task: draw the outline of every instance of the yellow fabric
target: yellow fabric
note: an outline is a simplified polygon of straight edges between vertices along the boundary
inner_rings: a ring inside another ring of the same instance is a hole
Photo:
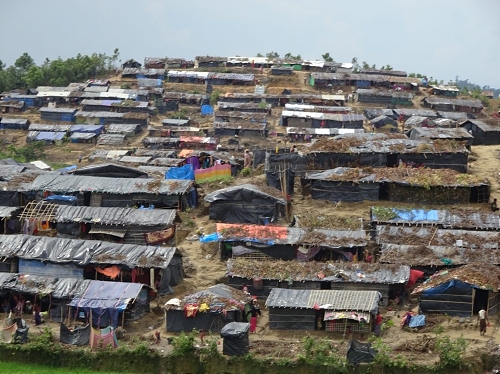
[[[206,303],[202,303],[199,308],[199,312],[203,312],[211,310],[210,309],[209,305]]]

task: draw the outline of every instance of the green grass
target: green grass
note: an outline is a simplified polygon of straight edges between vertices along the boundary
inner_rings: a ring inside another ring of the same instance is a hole
[[[114,372],[95,371],[79,369],[60,368],[56,368],[41,366],[7,362],[0,362],[0,373],[5,374],[64,374],[68,373],[75,374],[93,374],[97,373],[102,374],[119,374]]]

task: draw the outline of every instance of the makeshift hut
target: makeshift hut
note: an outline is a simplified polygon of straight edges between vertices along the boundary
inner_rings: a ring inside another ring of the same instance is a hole
[[[20,212],[21,208],[17,207],[4,206],[0,206],[0,233],[5,234],[9,234],[15,232],[20,232],[15,228],[21,228],[17,217]],[[0,265],[0,273],[2,270],[2,265]]]
[[[62,140],[67,136],[67,132],[56,132],[36,131],[29,131],[26,137],[26,142],[44,142],[45,145],[62,144]]]
[[[1,117],[0,120],[0,130],[10,129],[14,129],[27,130],[31,122],[27,119],[21,118],[11,118]]]
[[[382,224],[427,227],[431,226],[440,228],[453,229],[480,230],[488,231],[489,230],[500,230],[500,215],[495,213],[481,212],[476,209],[470,210],[462,210],[458,209],[448,210],[424,209],[416,209],[382,206],[377,207],[371,207],[371,225]]]
[[[336,202],[341,201],[386,200],[390,201],[443,204],[460,203],[465,204],[473,202],[488,202],[489,196],[489,184],[487,180],[481,180],[468,174],[462,174],[450,169],[438,169],[402,167],[394,168],[377,168],[370,170],[341,167],[320,172],[314,173],[306,173],[302,180],[303,187],[310,184],[311,198],[316,199],[322,199]]]
[[[380,116],[385,116],[390,117],[394,119],[398,119],[393,110],[393,109],[373,108],[368,108],[364,110],[364,114],[367,119],[370,120]]]
[[[89,143],[96,144],[97,140],[97,134],[92,132],[73,132],[70,136],[69,138],[72,143]]]
[[[29,131],[53,132],[69,132],[72,127],[71,123],[67,125],[63,125],[57,124],[58,125],[50,124],[39,124],[33,123],[29,125],[28,130]]]
[[[285,110],[294,111],[315,112],[319,112],[337,114],[349,114],[353,109],[349,107],[339,106],[326,106],[322,105],[300,104],[296,104],[286,103],[285,106]]]
[[[126,244],[155,245],[169,242],[171,245],[175,234],[175,226],[174,221],[178,221],[175,210],[157,209],[109,208],[59,205],[54,211],[53,217],[47,220],[54,222],[58,233],[73,237],[112,241],[119,241]],[[42,209],[39,205],[46,202],[39,202],[33,207],[38,210]]]
[[[389,116],[381,115],[370,120],[371,125],[376,128],[378,129],[382,129],[392,131],[397,131],[398,127],[398,125],[397,121],[390,117]]]
[[[196,206],[196,191],[191,180],[169,180],[133,178],[118,178],[47,174],[37,177],[30,186],[31,190],[41,195],[60,194],[77,196],[79,206],[127,207],[143,203],[147,206],[153,205],[157,208],[174,208],[183,210],[190,206]]]
[[[150,310],[149,297],[149,288],[143,284],[139,283],[117,282],[107,282],[92,280],[85,289],[75,294],[72,300],[68,304],[71,309],[71,313],[70,318],[79,319],[84,315],[84,319],[92,324],[93,327],[102,328],[110,326],[116,329],[119,325],[124,326],[126,322],[137,320],[146,314]]]
[[[238,258],[270,260],[274,259],[289,260],[328,260],[351,261],[355,258],[363,259],[364,248],[368,243],[365,231],[361,230],[355,230],[311,229],[294,227],[233,224],[217,223],[216,232],[222,261],[228,258]]]
[[[355,97],[357,102],[364,103],[374,104],[391,105],[399,105],[412,106],[413,104],[412,100],[414,96],[412,93],[397,91],[390,91],[370,89],[364,89],[358,88],[355,92]]]
[[[473,145],[496,145],[500,144],[500,126],[496,126],[490,125],[484,122],[479,120],[474,120],[468,119],[459,122],[459,126],[466,130],[470,134],[473,136]]]
[[[266,302],[266,306],[269,311],[269,329],[274,330],[325,330],[331,332],[341,332],[345,334],[349,331],[367,333],[371,331],[374,319],[378,312],[378,307],[380,299],[380,293],[375,291],[327,290],[297,290],[273,288]]]
[[[414,290],[413,294],[419,296],[419,308],[421,313],[437,313],[455,316],[472,318],[479,310],[483,309],[487,311],[490,317],[498,313],[500,305],[500,296],[499,292],[500,284],[500,268],[488,262],[474,262],[455,269],[448,269],[439,271],[432,276],[425,282]]]
[[[214,135],[219,136],[228,136],[251,137],[267,137],[268,135],[267,123],[248,123],[240,122],[242,123],[234,122],[214,122],[213,126],[214,128]]]
[[[365,116],[361,114],[343,114],[333,113],[335,114],[320,112],[306,112],[283,110],[280,121],[280,125],[285,127],[289,126],[296,127],[321,128],[331,128],[354,129],[362,129],[364,121],[366,120]]]
[[[9,100],[5,101],[3,100],[1,101],[0,102],[0,112],[3,113],[19,113],[24,111],[27,107],[24,101],[16,100]]]
[[[415,127],[408,131],[407,135],[410,139],[417,140],[441,140],[446,139],[453,140],[464,143],[468,148],[473,144],[474,136],[469,133],[466,129],[462,128],[433,128]],[[500,134],[500,127],[499,132]]]
[[[138,134],[142,132],[142,128],[140,124],[110,124],[107,128],[107,133],[110,134],[121,134],[126,136],[127,137],[131,137]]]
[[[476,99],[467,100],[433,96],[429,96],[422,99],[423,106],[430,108],[434,110],[455,112],[478,113],[482,112],[483,106],[480,100]]]
[[[234,322],[241,322],[246,320],[245,312],[247,304],[253,299],[243,292],[223,284],[217,284],[206,289],[180,298],[175,298],[168,301],[165,305],[166,331],[173,332],[200,330],[208,332],[219,332],[227,323]]]
[[[42,120],[53,122],[75,122],[75,117],[77,110],[73,108],[67,108],[47,107],[43,107],[39,109],[40,115]]]
[[[263,103],[243,103],[221,102],[217,102],[217,106],[220,111],[229,111],[252,112],[258,112],[270,114],[272,106],[271,104]]]
[[[48,171],[44,171],[29,163],[25,163],[21,164],[11,159],[0,160],[0,205],[16,207],[24,206],[28,201],[33,200],[35,196],[31,189],[31,182],[39,176],[39,175],[48,173]]]
[[[98,136],[97,143],[97,145],[110,146],[121,146],[125,144],[126,142],[126,136],[123,134],[107,134],[103,133]]]
[[[284,216],[284,209],[287,203],[283,198],[283,194],[273,188],[268,187],[264,188],[255,186],[250,184],[244,184],[214,191],[206,195],[204,199],[210,204],[209,211],[209,218],[215,220],[227,223],[239,223],[262,224],[279,221],[280,216]]]
[[[7,263],[11,264],[10,271],[25,274],[65,278],[115,280],[146,284],[157,290],[160,295],[165,295],[173,292],[171,287],[180,283],[183,278],[182,263],[182,256],[175,247],[152,246],[116,243],[93,240],[85,240],[27,235],[19,234],[17,235],[0,235],[0,253]]]
[[[293,66],[283,66],[273,65],[275,66],[271,66],[271,75],[292,75],[294,70]]]
[[[340,136],[318,139],[309,146],[308,156],[310,160],[310,167],[314,170],[323,170],[341,166],[350,166],[394,167],[402,164],[407,166],[428,167],[434,169],[448,168],[463,173],[467,171],[468,151],[463,143],[450,140],[411,140],[401,134],[346,134]]]
[[[273,288],[281,288],[301,290],[307,289],[312,290],[360,290],[377,291],[382,295],[380,305],[388,305],[390,295],[400,292],[408,281],[410,276],[410,267],[402,265],[391,265],[376,263],[365,263],[302,261],[291,260],[287,261],[279,260],[256,260],[239,258],[229,260],[227,266],[228,284],[233,287],[241,289],[242,285],[246,284],[250,293],[261,298],[266,298]]]

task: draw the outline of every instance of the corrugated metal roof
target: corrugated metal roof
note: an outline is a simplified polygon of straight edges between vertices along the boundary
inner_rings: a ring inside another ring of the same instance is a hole
[[[458,125],[463,126],[468,123],[472,123],[483,131],[486,132],[500,132],[500,127],[498,126],[493,126],[479,120],[474,120],[468,119],[470,120],[460,121]]]
[[[349,114],[335,113],[313,112],[292,111],[286,110],[282,110],[282,117],[295,118],[309,118],[321,120],[328,120],[345,122],[349,122],[354,121],[354,122],[367,120],[363,114]]]
[[[187,180],[167,180],[134,178],[114,178],[62,175],[48,174],[38,176],[32,184],[30,188],[34,191],[73,192],[78,192],[82,191],[121,194],[147,193],[171,195],[182,194],[186,193],[192,185],[193,181]]]
[[[321,135],[332,135],[332,136],[344,134],[364,133],[364,129],[349,129],[327,128],[307,128],[287,127],[287,134],[298,134]]]
[[[251,184],[243,184],[241,185],[233,186],[222,189],[217,190],[210,193],[205,196],[205,201],[209,202],[213,202],[219,200],[225,200],[232,197],[234,192],[242,190],[246,190],[262,196],[269,197],[276,201],[278,203],[285,205],[286,201],[282,197],[283,193],[273,188],[269,187],[266,188],[266,191],[271,192],[269,193],[265,192],[258,187]]]
[[[152,226],[163,225],[167,226],[172,224],[176,217],[176,210],[156,209],[139,209],[112,207],[97,207],[75,206],[68,206],[60,205],[57,210],[55,216],[55,221],[64,223],[73,222],[91,223],[105,225],[129,225]]]
[[[163,75],[164,75],[166,70],[164,69],[155,69],[135,68],[124,68],[122,72],[122,75],[137,75],[137,74],[146,76]]]
[[[188,125],[190,122],[190,120],[182,119],[173,119],[169,118],[171,119],[163,119],[162,122],[163,125],[168,125],[181,126]]]
[[[378,309],[378,304],[381,298],[381,294],[376,291],[333,290],[301,290],[274,288],[268,297],[266,303],[266,307],[283,308],[298,308],[313,309],[317,306],[323,309],[334,310],[376,312]]]
[[[3,125],[10,124],[15,124],[24,125],[28,124],[29,120],[24,118],[10,118],[2,117],[0,120],[0,124],[5,124]]]
[[[73,263],[80,266],[84,266],[89,264],[124,265],[131,267],[156,268],[166,268],[177,251],[177,247],[167,247],[124,244],[92,240],[84,240],[48,237],[23,235],[0,235],[0,256],[6,258],[15,257],[32,260],[45,261],[57,263]]]
[[[142,125],[139,124],[110,124],[107,129],[107,133],[123,133],[132,132],[136,131],[136,129]]]
[[[413,139],[423,138],[434,139],[473,139],[472,135],[468,133],[468,131],[463,128],[433,128],[419,127],[411,129],[410,138]]]
[[[123,145],[125,141],[126,137],[124,134],[101,134],[98,139],[97,145]]]

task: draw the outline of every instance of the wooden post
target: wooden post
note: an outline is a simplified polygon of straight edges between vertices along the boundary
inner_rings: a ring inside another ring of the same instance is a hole
[[[122,311],[122,325],[121,323],[122,328],[124,327],[125,313],[125,311],[126,309]]]

